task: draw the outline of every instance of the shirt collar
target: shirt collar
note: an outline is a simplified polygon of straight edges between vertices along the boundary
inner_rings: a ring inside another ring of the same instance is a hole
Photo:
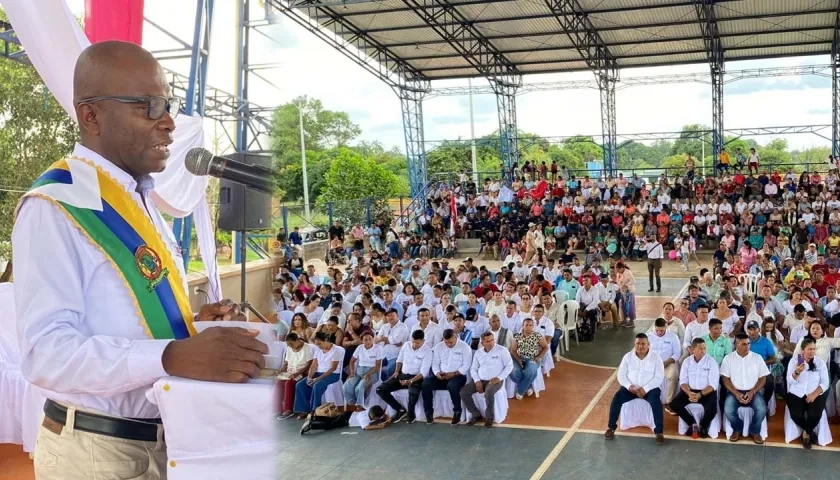
[[[154,189],[154,181],[152,177],[148,175],[144,175],[136,179],[107,159],[98,153],[80,144],[76,144],[73,151],[72,155],[87,160],[100,167],[130,192],[139,192],[150,191]]]

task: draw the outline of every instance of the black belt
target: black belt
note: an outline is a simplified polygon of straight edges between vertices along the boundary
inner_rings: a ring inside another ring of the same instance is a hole
[[[104,416],[76,410],[75,415],[74,429],[95,434],[136,441],[157,442],[158,438],[157,434],[158,426],[162,424],[161,419],[123,419]],[[67,417],[67,408],[49,399],[45,403],[44,410],[45,416],[61,425],[66,425]]]

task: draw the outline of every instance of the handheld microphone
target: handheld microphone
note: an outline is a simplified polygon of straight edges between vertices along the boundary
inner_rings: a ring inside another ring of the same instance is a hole
[[[199,146],[188,151],[185,158],[185,167],[191,173],[197,176],[204,176],[209,175],[217,178],[224,179],[240,184],[247,188],[269,194],[273,194],[275,189],[269,171],[264,168],[250,165],[214,155],[209,151]]]

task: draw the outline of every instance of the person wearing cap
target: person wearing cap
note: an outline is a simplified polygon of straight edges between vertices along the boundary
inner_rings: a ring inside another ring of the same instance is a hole
[[[755,321],[749,321],[746,326],[746,330],[750,343],[750,351],[761,356],[768,368],[771,369],[777,363],[776,352],[773,343],[762,334],[762,323]],[[766,381],[763,389],[764,401],[768,403],[773,395],[775,387],[775,383],[771,381]]]
[[[528,224],[528,230],[525,236],[525,241],[526,253],[524,261],[526,264],[530,264],[531,261],[537,253],[536,244],[535,224],[532,222]]]
[[[738,408],[749,407],[754,411],[748,432],[755,444],[764,444],[761,434],[761,427],[766,418],[767,412],[767,404],[764,396],[759,393],[764,390],[770,373],[762,356],[752,351],[750,337],[746,334],[740,333],[736,335],[735,351],[725,357],[720,368],[720,374],[726,390],[726,398],[724,402],[724,413],[732,427],[733,433],[728,440],[735,442],[740,439],[743,429],[743,422],[738,414]],[[755,325],[756,331],[759,326]]]

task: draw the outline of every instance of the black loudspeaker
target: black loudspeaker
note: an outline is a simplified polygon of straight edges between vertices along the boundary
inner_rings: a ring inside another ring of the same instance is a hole
[[[220,188],[218,228],[229,231],[242,231],[271,229],[271,199],[271,195],[246,188],[232,181],[220,179]],[[266,176],[270,175],[270,156],[242,153],[226,156],[231,160],[264,168]]]

